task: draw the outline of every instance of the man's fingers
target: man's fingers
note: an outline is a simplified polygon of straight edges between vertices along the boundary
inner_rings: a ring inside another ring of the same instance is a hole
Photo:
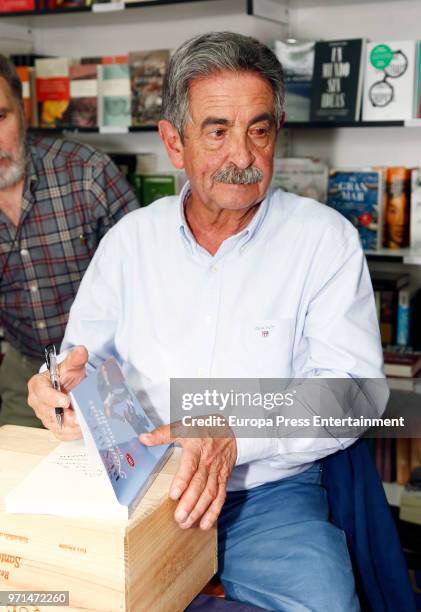
[[[200,455],[196,452],[188,448],[183,448],[180,461],[180,465],[172,483],[170,490],[170,495],[171,499],[175,500],[179,499],[188,486],[199,465]]]
[[[207,483],[196,504],[190,512],[186,520],[180,526],[183,528],[190,528],[196,521],[202,517],[216,497],[218,492],[218,482],[217,475],[211,472],[208,476]],[[183,496],[182,500],[179,505],[184,502],[184,498],[188,493],[190,486],[188,490]]]
[[[200,522],[200,528],[205,530],[209,529],[214,525],[218,518],[221,511],[226,498],[226,483],[220,483],[217,495],[212,503],[204,515]]]
[[[74,388],[85,376],[85,367],[88,360],[88,352],[84,346],[80,346],[73,349],[65,359],[58,367],[59,371],[59,378],[61,386],[68,391]]]
[[[146,434],[144,433],[139,436],[140,441],[144,444],[150,446],[160,445],[165,444],[169,444],[171,441],[170,429],[170,425],[164,425],[157,428],[151,432]]]
[[[175,520],[186,527],[190,526],[194,522],[192,521],[187,525],[185,524],[196,505],[203,492],[204,491],[208,481],[208,472],[204,463],[205,462],[200,462],[199,466],[191,479],[189,484],[183,494],[175,512]]]
[[[71,351],[64,360],[59,366],[59,373],[62,374],[69,370],[80,369],[84,368],[88,360],[88,352],[85,346],[77,346],[71,350]]]

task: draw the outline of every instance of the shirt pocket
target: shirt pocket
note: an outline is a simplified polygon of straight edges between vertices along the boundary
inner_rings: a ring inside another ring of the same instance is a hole
[[[266,319],[252,320],[243,322],[241,326],[242,330],[243,345],[247,359],[251,359],[256,372],[255,377],[290,377],[292,360],[295,323],[295,318],[289,318]]]

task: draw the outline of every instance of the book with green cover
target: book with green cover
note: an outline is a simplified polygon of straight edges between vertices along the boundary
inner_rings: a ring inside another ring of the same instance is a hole
[[[143,175],[141,183],[141,206],[146,206],[158,199],[162,197],[176,195],[176,177],[171,174],[161,174],[157,175]]]

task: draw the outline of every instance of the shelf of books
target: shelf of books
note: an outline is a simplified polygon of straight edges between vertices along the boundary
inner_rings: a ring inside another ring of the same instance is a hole
[[[88,12],[94,13],[119,12],[128,9],[167,5],[174,5],[190,2],[199,2],[204,0],[143,0],[119,2],[102,1],[94,2],[91,0],[0,0],[0,18],[14,17],[45,16],[45,17],[55,15]]]

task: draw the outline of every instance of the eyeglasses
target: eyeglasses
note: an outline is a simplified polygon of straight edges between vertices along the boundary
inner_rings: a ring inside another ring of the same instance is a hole
[[[382,71],[384,75],[383,79],[374,83],[369,90],[369,99],[373,107],[385,107],[393,101],[394,97],[394,89],[393,84],[388,80],[401,77],[406,71],[408,67],[408,59],[404,52],[400,50],[393,51],[393,57],[390,63]]]

